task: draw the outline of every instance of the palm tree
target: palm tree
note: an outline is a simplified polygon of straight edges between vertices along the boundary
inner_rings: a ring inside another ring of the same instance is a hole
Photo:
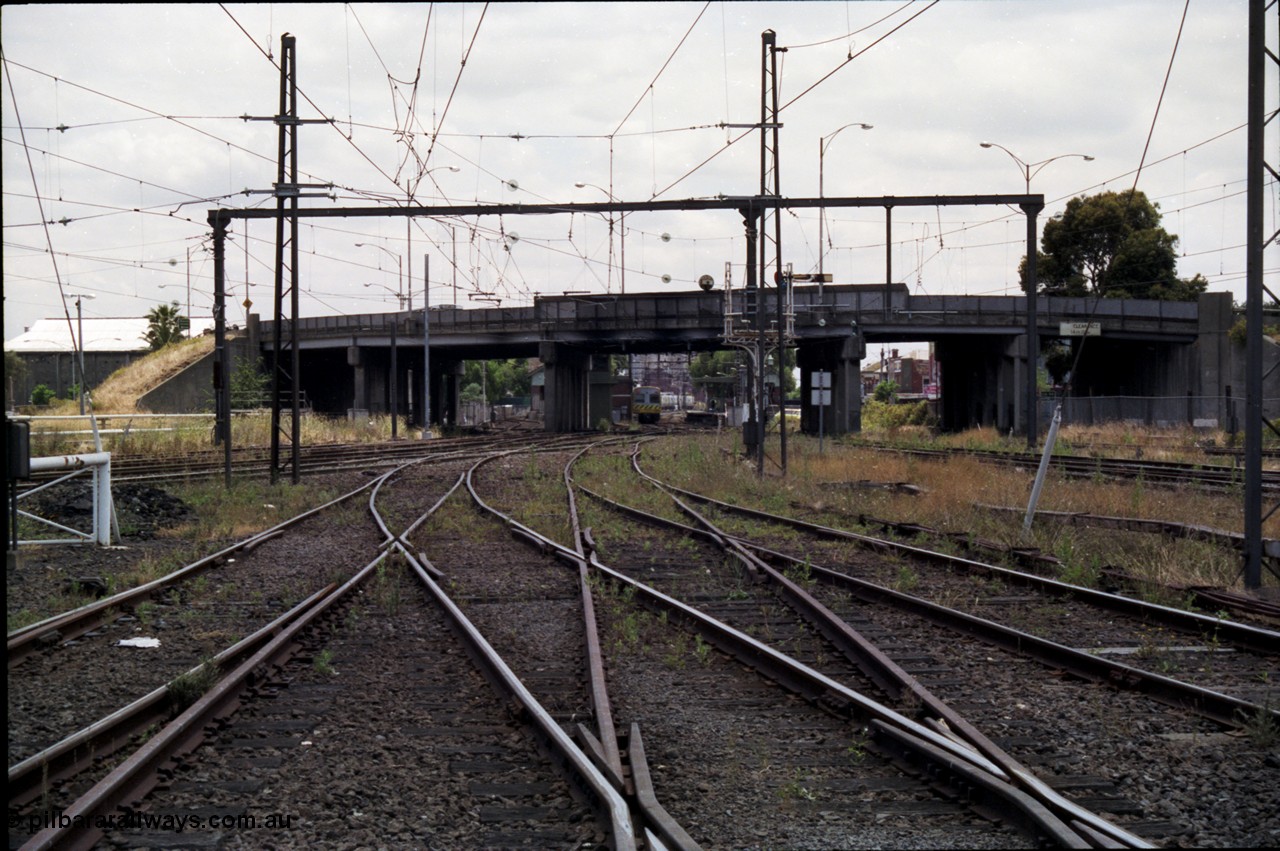
[[[148,312],[147,319],[149,324],[145,339],[152,351],[156,351],[170,344],[184,339],[183,329],[185,324],[180,313],[178,301],[174,301],[169,305],[159,305]]]

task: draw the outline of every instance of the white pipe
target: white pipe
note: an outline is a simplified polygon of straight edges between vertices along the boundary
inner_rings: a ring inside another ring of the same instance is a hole
[[[101,546],[108,546],[111,542],[113,507],[111,489],[110,462],[111,452],[97,452],[85,454],[30,458],[30,468],[32,472],[93,469],[93,490],[94,506],[92,539]]]
[[[1061,405],[1059,404],[1055,409],[1048,434],[1045,443],[1040,463],[1033,487],[1023,525],[1023,534],[1027,535],[1030,531],[1052,454],[1061,420]]]

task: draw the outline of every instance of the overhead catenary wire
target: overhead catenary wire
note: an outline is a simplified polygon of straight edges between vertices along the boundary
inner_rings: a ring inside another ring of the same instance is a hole
[[[1129,209],[1132,205],[1137,192],[1137,188],[1159,117],[1185,26],[1190,0],[1184,0],[1184,6],[1168,61],[1165,74],[1152,116],[1147,135],[1137,168],[1133,172],[1133,183],[1125,199],[1125,204],[1120,217],[1121,224],[1125,221]],[[1068,380],[1060,391],[1060,396],[1065,397],[1079,364],[1088,340],[1087,334],[1081,338],[1073,358]],[[1104,295],[1101,291],[1105,277],[1101,277],[1096,283],[1097,290],[1094,294],[1094,303],[1085,322],[1091,323],[1100,306]],[[1038,281],[1031,281],[1029,297],[1035,298]],[[1103,274],[1109,270],[1115,259],[1115,253],[1108,258],[1107,266]],[[1029,353],[1028,357],[1037,357],[1039,353]],[[1028,412],[1028,416],[1035,416],[1037,412]]]
[[[394,180],[352,139],[347,137],[334,122],[330,120],[329,125],[346,141],[349,146],[380,174],[394,184]],[[219,6],[236,26],[271,65],[279,72],[280,66],[270,52],[262,48],[225,6],[220,2]],[[305,92],[302,87],[298,85],[296,93],[321,115],[325,114]],[[259,157],[266,160],[274,165],[275,161],[259,153]],[[321,182],[332,183],[332,181],[322,181]]]
[[[70,338],[75,349],[80,346],[66,301],[67,294],[54,255],[53,243],[48,224],[43,223],[43,230],[65,318],[68,326]],[[39,187],[29,150],[26,145],[25,132],[22,128],[21,115],[17,100],[16,90],[13,84],[8,62],[4,59],[2,47],[0,50],[0,64],[4,65],[5,76],[8,83],[10,97],[23,141],[23,147],[30,176],[34,190],[39,195]],[[44,223],[43,203],[37,198],[41,218]]]
[[[777,111],[779,115],[787,108],[795,103],[857,58],[865,54],[937,4],[938,0],[932,0],[926,7],[873,41],[866,47],[856,53],[851,55],[834,69],[803,90],[797,95],[779,107]],[[754,130],[747,130],[728,141],[716,151],[695,165],[661,190],[653,194],[651,200],[659,198],[682,183],[741,140],[751,135]]]
[[[410,54],[413,48],[418,47],[419,36],[422,34],[421,26],[422,16],[420,13],[414,15],[409,21],[401,20],[401,28],[404,34],[404,42],[410,42],[403,45],[406,54],[403,58],[408,62],[397,62],[396,55],[389,51],[384,50],[382,55],[386,60],[396,78],[403,80],[410,80],[415,76],[412,72],[412,58]],[[433,161],[439,162],[441,156],[448,156],[446,147],[449,143],[450,138],[458,138],[475,134],[458,133],[450,132],[467,129],[460,126],[460,119],[462,116],[461,108],[464,104],[463,96],[469,94],[469,87],[465,85],[467,81],[464,76],[464,85],[457,89],[459,93],[459,97],[454,100],[453,109],[449,114],[449,121],[445,122],[445,126],[438,128],[439,132],[435,134],[437,148],[432,156]],[[553,186],[549,191],[544,187],[538,185],[536,180],[530,175],[516,173],[510,169],[504,168],[496,164],[495,155],[500,153],[504,157],[509,153],[513,154],[516,153],[515,149],[509,142],[503,143],[496,143],[490,142],[490,147],[487,149],[490,155],[485,163],[491,170],[502,173],[494,176],[500,178],[511,177],[516,176],[521,177],[521,182],[527,184],[527,187],[522,188],[522,193],[526,188],[539,189],[543,189],[553,196],[558,195]],[[369,137],[361,138],[358,134],[356,138],[361,144],[365,150],[371,154],[383,164],[388,174],[394,175],[394,168],[395,162],[387,156],[385,147],[380,151]],[[417,107],[417,111],[414,123],[409,124],[408,128],[411,133],[416,134],[415,144],[420,151],[423,146],[423,135],[419,133],[419,124],[430,126],[430,120],[424,104],[419,103]],[[457,55],[446,58],[442,56],[440,60],[442,71],[439,82],[442,104],[444,96],[449,90],[450,77],[452,77],[453,67],[449,67],[451,63],[456,68],[457,60]],[[372,189],[364,188],[369,184],[377,185],[382,182],[376,179],[363,181],[359,178],[347,178],[347,183],[356,183],[360,186],[349,186],[344,188],[348,191],[343,194],[350,194],[372,196],[375,194]],[[396,93],[397,113],[397,122],[401,128],[405,127],[406,114],[404,108],[405,99],[410,94],[408,88],[401,85]],[[489,70],[486,66],[489,55],[487,51],[478,49],[467,63],[473,73],[476,71],[483,72]],[[469,26],[464,30],[460,30],[458,35],[455,35],[452,26],[447,28],[447,32],[439,34],[441,41],[460,42],[462,47],[465,49],[466,38],[471,35],[472,28]],[[836,13],[824,16],[829,19],[830,26],[819,28],[815,34],[820,36],[824,33],[829,33],[835,30],[843,34],[845,30],[852,30],[852,27],[847,27],[837,30],[838,24],[839,10],[832,8],[831,12]],[[672,69],[680,68],[682,64],[678,61],[672,63],[672,67],[666,72],[667,77],[658,84],[663,87],[663,91],[656,94],[663,99],[664,103],[657,105],[664,109],[670,106],[669,99],[666,95],[666,87],[670,82],[670,76],[673,72]],[[487,33],[482,30],[482,36],[491,35],[504,16],[500,14],[502,7],[498,7],[493,10],[493,14],[485,19],[485,27],[488,29]],[[362,51],[359,42],[360,37],[355,26],[355,18],[349,17],[348,19],[352,25],[352,37],[357,40],[351,47],[352,51],[357,57],[357,64],[363,59],[359,56]],[[534,256],[526,249],[519,257],[526,272],[531,272],[536,269],[538,269],[538,265],[531,265],[531,258]],[[837,44],[831,51],[820,54],[828,56],[829,64],[825,65],[823,71],[831,67],[831,65],[843,58],[838,56],[839,47],[845,45]],[[630,135],[629,130],[634,125],[642,124],[639,118],[640,112],[638,112],[630,120],[624,128],[617,135],[617,139],[624,135]],[[358,10],[361,18],[368,24],[379,23],[383,23],[379,20],[370,16],[370,14],[364,10]],[[250,30],[255,29],[259,30],[259,41],[261,41],[261,33],[263,29],[261,23],[253,23],[253,18],[241,18],[250,24]],[[473,24],[479,10],[475,7],[469,7],[467,11],[467,16],[468,22]],[[671,160],[665,158],[659,161],[658,171],[669,171]],[[437,174],[435,177],[439,179],[445,188],[452,194],[458,194],[452,190],[454,185]],[[655,133],[664,132],[683,132],[680,130],[664,131],[651,127],[644,131],[652,140]],[[620,169],[628,152],[624,150],[623,144],[619,143],[618,148]],[[64,108],[62,118],[73,120],[78,117],[75,112]],[[355,125],[357,134],[360,133],[359,115],[360,107],[358,101],[356,107]],[[952,230],[948,227],[946,231],[940,233],[947,233],[946,244],[948,248],[952,248],[952,237],[949,235]],[[702,4],[697,4],[689,8],[688,14],[691,18],[702,6]],[[545,134],[545,138],[571,138],[572,136],[551,133]],[[917,3],[907,7],[909,13],[915,13],[921,8],[921,4]],[[655,102],[654,92],[650,90],[646,94],[649,99],[651,110]],[[388,193],[386,197],[386,203],[392,204],[396,202],[396,196],[392,193]],[[427,229],[438,241],[441,237],[433,228],[428,222]],[[531,239],[527,243],[531,249],[536,244],[541,251],[542,243]],[[527,134],[522,134],[527,138],[536,138],[543,135],[536,132],[536,126],[535,131]],[[697,44],[699,32],[695,30],[694,35],[690,37],[690,44]],[[629,228],[627,238],[629,242],[636,233],[635,228]],[[482,178],[483,193],[489,198],[490,187],[485,185]],[[439,30],[438,22],[442,19],[438,8],[434,20],[437,24],[437,34]],[[424,195],[428,191],[428,187],[427,183],[423,183],[419,194]],[[375,42],[379,41],[378,34],[378,30],[371,28],[370,32],[374,37]],[[67,185],[73,194],[77,194],[77,186],[74,183]],[[55,194],[54,190],[46,188],[44,192],[45,197],[49,197]],[[579,244],[583,246],[590,245],[592,241],[579,238]],[[150,191],[146,193],[146,199],[149,205],[152,203],[153,195]],[[55,215],[51,218],[58,218],[63,211],[55,207],[53,209]],[[807,112],[809,107],[806,101],[802,101],[803,106],[800,107],[802,112]],[[659,188],[642,185],[641,191],[644,192]],[[955,244],[959,245],[964,241],[965,237],[957,235]],[[855,74],[860,73],[860,69],[856,68],[848,69],[848,74]],[[446,268],[436,266],[437,258],[433,257],[432,262],[433,271],[439,268]],[[1194,240],[1197,249],[1203,249],[1205,246],[1198,240]],[[627,249],[629,255],[638,258],[640,253],[632,255],[631,251],[632,247],[629,243]],[[853,5],[852,9],[860,16],[863,14],[859,7]],[[461,151],[467,151],[467,145],[463,144],[455,145]],[[149,224],[147,228],[148,232],[154,232],[156,229],[154,224]],[[487,39],[482,37],[477,43],[483,48]],[[714,60],[713,64],[719,64],[720,57],[712,56],[708,57]],[[200,192],[202,188],[197,184],[191,187],[195,192]],[[357,75],[356,81],[357,93],[362,82]],[[651,252],[651,261],[655,259],[660,255],[656,252]],[[418,242],[418,234],[413,235],[413,244],[416,246]],[[675,160],[675,162],[681,165],[686,165],[691,161],[685,161]],[[162,120],[158,118],[148,118],[143,120],[158,122]],[[243,14],[232,5],[230,8],[238,15]],[[705,81],[714,86],[715,84],[713,72],[712,79]],[[376,66],[369,63],[365,65],[372,71]],[[546,145],[543,150],[550,152],[552,147],[551,145]],[[628,215],[627,224],[633,225],[633,219]],[[56,122],[44,121],[45,124],[58,124],[63,123],[60,121]],[[663,146],[659,138],[659,152],[661,155]],[[792,85],[787,86],[792,92],[796,91],[796,87]],[[199,109],[193,110],[188,106],[185,110],[186,112],[199,111]],[[216,183],[214,185],[218,190],[226,188]],[[619,105],[627,104],[625,100],[619,98]],[[402,153],[405,149],[397,146],[397,153]],[[636,216],[634,223],[641,223],[641,218]],[[62,106],[67,107],[70,102],[69,100],[65,100]],[[206,129],[211,129],[217,134],[218,128],[209,128],[205,125]],[[237,169],[245,164],[244,163],[236,162]],[[643,77],[634,81],[636,83],[644,82]],[[21,77],[21,73],[15,68],[13,72]],[[790,68],[793,72],[797,66],[793,63]],[[375,79],[379,76],[375,70],[372,75]],[[42,165],[36,156],[37,161],[36,164],[38,168]],[[679,31],[671,33],[673,37],[679,35]],[[660,180],[667,175],[657,175],[657,178]],[[421,263],[421,256],[419,254],[416,263]],[[374,121],[368,123],[372,126],[380,122]],[[841,85],[838,79],[835,83],[838,88]],[[126,167],[121,171],[129,172],[130,168]],[[27,111],[30,111],[30,103],[27,102]],[[1188,33],[1193,31],[1193,27],[1188,27]],[[1208,229],[1211,234],[1215,228],[1211,227]],[[904,16],[900,13],[898,18],[894,19],[895,21]],[[1159,143],[1159,136],[1156,136],[1155,142]],[[38,143],[42,140],[38,138],[33,139]],[[79,270],[78,266],[74,268],[78,275]],[[238,161],[242,158],[236,155],[235,159]],[[76,212],[82,212],[89,208],[84,208]],[[419,222],[417,227],[421,228],[423,223]],[[65,95],[69,91],[64,88],[63,91]],[[156,129],[167,130],[168,128],[161,127]],[[379,139],[378,143],[383,144],[384,140]],[[104,165],[110,166],[113,164],[104,162]],[[1144,181],[1149,182],[1149,178],[1144,177]],[[446,39],[445,36],[454,36],[450,39]],[[584,136],[588,134],[573,134],[580,136]],[[52,143],[44,146],[46,147],[52,147]],[[126,200],[123,204],[127,205],[130,201]],[[974,236],[979,236],[976,234],[971,234],[970,239]],[[390,124],[392,122],[387,121],[381,123]],[[545,129],[557,129],[559,128],[549,127]],[[230,199],[229,203],[234,203],[234,199]],[[685,50],[689,50],[689,45],[686,45]],[[159,183],[166,183],[162,178]],[[655,56],[656,59],[661,59],[661,56]],[[54,186],[54,183],[49,183],[48,186]],[[798,116],[790,116],[794,120]],[[333,69],[340,72],[343,69]],[[525,180],[526,175],[531,179]],[[827,88],[830,88],[831,84],[827,84]],[[632,91],[633,96],[638,93]],[[605,129],[612,129],[611,125]],[[68,173],[71,173],[71,169],[67,169]],[[794,170],[792,172],[798,174],[798,171]],[[401,196],[401,203],[403,203],[403,196]],[[448,248],[446,243],[445,249],[447,252]],[[386,47],[386,44],[382,44],[381,47]],[[153,178],[155,175],[146,175]],[[401,232],[401,241],[404,236]],[[1016,255],[1013,260],[1016,264]],[[673,270],[659,270],[662,271],[675,271]],[[492,135],[505,135],[496,133]],[[614,120],[618,117],[615,113]],[[395,128],[390,128],[393,133]],[[543,151],[538,151],[540,156]],[[252,168],[252,163],[247,164]],[[412,163],[407,167],[412,168]],[[323,251],[323,246],[318,247]],[[647,150],[641,153],[648,153]],[[878,15],[881,10],[877,10]],[[493,16],[498,14],[498,18]],[[383,102],[379,102],[380,107]],[[364,169],[359,170],[363,171],[368,172]],[[447,243],[447,233],[445,239]],[[524,144],[528,145],[527,140]],[[662,164],[667,163],[666,167]],[[619,186],[623,185],[620,181]],[[602,258],[603,254],[598,255]],[[712,50],[714,53],[714,44]],[[474,79],[470,81],[475,83]],[[153,128],[147,128],[149,131]],[[400,179],[403,181],[403,175]],[[459,262],[460,266],[464,264]],[[156,104],[148,104],[154,106]],[[346,130],[349,128],[341,128]],[[465,167],[463,163],[459,163]],[[619,174],[623,173],[619,170]],[[132,200],[136,201],[136,197]],[[463,194],[466,194],[465,189]],[[451,42],[450,47],[453,46]],[[243,50],[241,54],[243,57]],[[639,242],[637,239],[637,246]]]
[[[613,133],[607,134],[611,137],[618,134],[643,101],[646,95],[651,91],[685,43],[711,4],[709,0],[702,7],[654,76],[615,128]]]

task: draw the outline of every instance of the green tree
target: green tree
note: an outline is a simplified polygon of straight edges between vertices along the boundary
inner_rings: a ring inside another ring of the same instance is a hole
[[[271,376],[266,372],[261,359],[244,358],[239,360],[229,382],[232,407],[241,409],[267,407],[270,402]]]
[[[741,371],[746,369],[746,357],[741,351],[734,349],[699,353],[689,361],[689,374],[695,385],[705,387],[708,400],[726,400],[732,397],[740,386]],[[785,349],[782,393],[785,398],[794,398],[798,385],[795,369],[797,361],[796,348]],[[775,352],[767,357],[766,376],[776,376],[778,371]]]
[[[56,393],[46,385],[42,383],[35,386],[30,395],[30,402],[34,405],[47,405],[52,399],[56,397]]]
[[[875,387],[873,393],[873,397],[875,401],[883,403],[892,403],[897,399],[898,384],[891,380],[882,380]]]
[[[463,379],[461,383],[464,388],[474,384],[477,388],[483,387],[485,397],[491,403],[503,397],[521,397],[531,395],[531,379],[526,358],[511,359],[465,362]]]
[[[480,384],[477,382],[464,385],[460,393],[460,401],[470,403],[484,401]]]
[[[1064,212],[1045,223],[1037,256],[1038,290],[1044,294],[1070,296],[1098,295],[1113,298],[1142,298],[1172,300],[1193,300],[1207,288],[1207,281],[1199,275],[1186,281],[1176,277],[1176,250],[1179,238],[1162,228],[1159,207],[1138,190],[1075,197],[1068,202]],[[1025,288],[1027,260],[1024,256],[1019,272]]]
[[[178,302],[174,301],[169,305],[159,305],[149,311],[146,317],[148,321],[148,329],[144,336],[149,346],[151,351],[156,351],[172,343],[177,342],[185,338],[183,331],[184,325],[184,319],[181,315]]]

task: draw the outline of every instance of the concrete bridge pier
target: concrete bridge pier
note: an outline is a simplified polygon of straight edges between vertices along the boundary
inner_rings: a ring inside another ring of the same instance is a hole
[[[348,412],[348,418],[359,417],[362,410],[366,416],[369,409],[369,397],[366,370],[366,353],[360,346],[353,344],[347,348],[347,364],[352,368],[352,405]]]
[[[464,373],[464,362],[456,359],[445,360],[438,357],[432,357],[432,367],[434,383],[432,397],[433,421],[447,427],[456,426],[460,420],[460,398]]]
[[[610,359],[607,355],[592,355],[590,359],[588,379],[589,392],[587,420],[586,426],[593,429],[603,422],[612,423],[614,378],[610,366]]]
[[[552,341],[541,341],[539,345],[539,358],[544,366],[545,386],[545,431],[554,433],[580,431],[588,428],[588,396],[591,360],[591,354],[588,350]]]
[[[944,431],[959,431],[975,427],[993,427],[1002,433],[1017,432],[1024,430],[1023,393],[1025,386],[1025,335],[1004,338],[972,337],[939,340],[935,345],[935,353],[940,369],[942,385],[945,389],[941,401],[941,426]]]
[[[836,435],[861,432],[861,386],[860,365],[865,353],[865,344],[859,334],[853,337],[808,341],[798,345],[797,360],[801,376],[801,432],[808,434]],[[811,403],[814,387],[813,372],[831,372],[831,404],[821,411],[821,423],[819,408]]]

